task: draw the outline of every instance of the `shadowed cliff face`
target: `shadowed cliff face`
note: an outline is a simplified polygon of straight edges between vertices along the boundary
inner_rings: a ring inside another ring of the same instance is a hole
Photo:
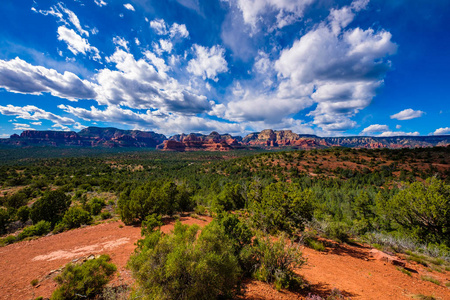
[[[8,139],[0,139],[0,144],[22,147],[33,146],[57,146],[104,147],[124,147],[155,148],[168,151],[226,151],[245,148],[263,148],[268,149],[288,147],[296,149],[316,149],[332,147],[369,148],[408,148],[442,146],[450,145],[450,136],[415,136],[381,137],[354,136],[344,137],[320,137],[313,135],[305,135],[294,133],[290,130],[282,130],[276,131],[269,129],[249,134],[243,138],[226,134],[220,134],[214,131],[207,135],[196,133],[174,135],[168,139],[164,135],[153,132],[134,130],[124,130],[113,128],[89,127],[78,132],[50,131],[25,131],[20,135],[14,134]]]
[[[10,139],[2,140],[2,143],[17,146],[71,146],[94,147],[139,147],[154,148],[159,144],[166,140],[166,136],[157,133],[132,130],[122,130],[114,128],[106,128],[90,127],[82,130],[78,133],[74,132],[52,131],[24,131],[20,136],[16,135],[12,135]]]

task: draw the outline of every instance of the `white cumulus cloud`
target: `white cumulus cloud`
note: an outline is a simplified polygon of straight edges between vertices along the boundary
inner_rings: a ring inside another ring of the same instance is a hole
[[[135,8],[129,3],[125,4],[124,3],[124,7],[128,10],[133,11],[135,11]]]
[[[365,128],[362,132],[363,133],[369,133],[380,132],[384,132],[389,131],[389,127],[386,125],[374,124]]]
[[[381,137],[385,137],[402,136],[419,136],[420,134],[420,133],[416,131],[417,132],[407,132],[397,131],[395,132],[391,131],[388,131],[384,132],[377,136]]]
[[[8,116],[14,116],[18,119],[38,121],[43,120],[47,120],[52,122],[56,124],[67,125],[71,125],[75,123],[73,119],[66,117],[62,117],[53,113],[44,110],[32,105],[22,106],[24,107],[9,105],[4,106],[0,106],[0,114]],[[33,122],[30,124],[37,125],[41,125],[43,122]]]
[[[450,134],[450,127],[442,127],[444,128],[439,128],[435,130],[432,134],[435,135],[446,135]]]
[[[103,0],[94,0],[95,4],[96,4],[100,7],[105,6],[108,4]]]
[[[58,40],[66,42],[69,50],[75,55],[81,53],[85,55],[90,52],[91,58],[95,60],[99,60],[101,59],[99,51],[96,47],[90,45],[87,39],[83,38],[74,31],[74,30],[66,28],[65,26],[60,26],[58,29]]]
[[[166,72],[169,68],[165,63],[163,59],[157,57],[149,51],[146,51],[143,58],[136,60],[133,55],[118,48],[112,56],[107,58],[108,62],[115,64],[117,70],[104,69],[100,70],[96,76],[98,84],[96,90],[99,96],[95,99],[102,105],[118,105],[138,109],[149,109],[160,110],[164,112],[182,112],[187,114],[200,113],[209,110],[211,106],[206,97],[202,95],[188,85],[184,85],[175,79],[169,76]]]
[[[241,12],[245,23],[250,25],[254,28],[256,28],[259,22],[265,17],[269,15],[276,15],[277,28],[281,28],[294,22],[302,17],[306,7],[316,1],[314,0],[223,0],[224,2],[228,2],[233,6],[237,7]]]
[[[191,59],[188,63],[187,71],[197,76],[201,76],[205,81],[206,78],[211,79],[217,82],[218,80],[217,75],[228,71],[227,62],[224,57],[225,53],[225,49],[217,45],[209,48],[194,44],[193,49],[195,54],[195,58]]]
[[[408,109],[406,109],[396,114],[390,116],[391,119],[404,120],[408,120],[421,117],[422,116],[426,113],[420,110],[414,110],[410,108]]]
[[[78,99],[94,99],[96,95],[94,88],[95,85],[85,80],[81,80],[79,77],[72,73],[67,71],[62,74],[53,69],[48,69],[41,66],[34,66],[18,58],[8,61],[0,60],[0,88],[4,88],[8,91],[18,93],[39,95],[45,92],[51,93],[54,96],[74,101]]]
[[[18,123],[13,123],[14,127],[13,130],[19,130],[23,131],[30,130],[35,130],[34,128],[30,128],[32,127],[28,124]]]
[[[59,3],[53,6],[48,10],[41,10],[37,11],[36,9],[33,10],[45,15],[51,15],[57,18],[61,22],[68,26],[73,25],[81,35],[89,36],[89,32],[83,29],[79,20],[79,19],[75,13],[67,8],[62,2],[59,2]],[[98,2],[101,4],[103,1]],[[100,5],[97,3],[96,1],[97,5]]]

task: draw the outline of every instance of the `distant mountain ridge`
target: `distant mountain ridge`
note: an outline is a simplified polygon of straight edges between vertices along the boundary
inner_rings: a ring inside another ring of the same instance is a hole
[[[164,135],[152,132],[148,132],[136,130],[124,130],[112,128],[88,127],[77,133],[72,131],[39,131],[29,130],[22,132],[20,136],[16,134],[11,135],[10,139],[5,139],[0,142],[3,144],[13,145],[22,147],[27,146],[71,146],[94,147],[135,147],[154,148],[168,138]]]
[[[0,144],[20,147],[41,146],[50,146],[61,147],[65,146],[92,147],[122,147],[155,148],[166,151],[227,151],[235,149],[254,148],[272,149],[290,147],[296,149],[316,149],[340,146],[340,147],[363,148],[405,148],[445,146],[450,145],[450,135],[434,136],[407,136],[385,137],[356,136],[336,137],[320,137],[313,135],[295,133],[290,130],[275,130],[267,129],[260,132],[251,133],[243,138],[239,136],[232,136],[228,134],[220,134],[214,131],[207,135],[198,133],[178,134],[168,138],[164,135],[150,131],[128,130],[123,130],[115,128],[88,127],[79,132],[69,131],[37,131],[31,130],[23,131],[20,135],[14,134],[8,139],[0,139]]]

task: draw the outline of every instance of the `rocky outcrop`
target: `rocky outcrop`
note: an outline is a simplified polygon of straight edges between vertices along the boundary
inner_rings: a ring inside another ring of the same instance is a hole
[[[373,149],[378,148],[408,148],[442,146],[450,146],[450,135],[436,136],[413,136],[379,137],[356,136],[340,137],[319,137],[314,135],[298,134],[288,130],[273,130],[269,129],[249,134],[243,138],[226,134],[220,134],[214,131],[207,135],[196,133],[175,135],[167,139],[164,135],[153,132],[134,130],[123,130],[115,128],[88,127],[77,133],[72,131],[67,132],[61,131],[38,131],[26,130],[19,135],[14,134],[8,139],[0,139],[0,144],[20,147],[35,146],[53,146],[104,147],[126,147],[155,148],[170,151],[225,151],[246,148],[263,148],[267,149],[288,147],[294,149],[316,149],[332,147],[365,148]]]
[[[258,133],[252,133],[248,135],[242,139],[242,143],[246,145],[266,148],[281,147],[291,147],[301,149],[310,149],[325,148],[329,146],[324,140],[316,136],[312,135],[301,135],[294,133],[290,130],[285,130],[275,131],[270,129],[266,129]]]
[[[175,135],[156,148],[166,151],[198,151],[202,150],[209,151],[227,151],[235,149],[239,149],[243,148],[241,144],[234,138],[228,134],[221,135],[214,131],[208,135],[204,135],[196,133],[192,133],[188,135],[183,134],[179,135]]]
[[[369,253],[372,258],[383,262],[398,266],[404,267],[406,266],[406,262],[403,260],[402,260],[396,256],[388,254],[382,251],[375,249],[371,249]]]
[[[450,136],[409,136],[387,137],[370,137],[360,136],[338,137],[326,137],[324,138],[313,135],[303,135],[294,133],[290,130],[284,130],[276,131],[269,129],[260,132],[248,134],[241,140],[243,145],[266,148],[283,147],[290,147],[300,149],[316,149],[332,147],[366,148],[370,149],[383,148],[411,148],[422,147],[445,146],[450,145]]]
[[[122,130],[114,128],[87,127],[78,133],[74,132],[54,131],[38,131],[30,130],[22,132],[20,136],[16,134],[12,135],[10,139],[2,140],[2,144],[7,144],[17,146],[71,146],[94,147],[137,147],[154,148],[159,144],[166,140],[166,136],[157,133],[132,130]]]
[[[332,137],[322,138],[331,146],[335,146],[355,148],[366,148],[370,149],[381,148],[413,148],[422,147],[445,146],[450,145],[450,136],[444,136],[407,136],[385,137],[363,137],[359,136],[339,137]]]
[[[80,137],[76,132],[52,131],[42,131],[26,130],[21,133],[20,136],[16,134],[12,135],[10,139],[5,141],[4,143],[17,146],[49,145],[52,146],[80,146],[83,144]]]

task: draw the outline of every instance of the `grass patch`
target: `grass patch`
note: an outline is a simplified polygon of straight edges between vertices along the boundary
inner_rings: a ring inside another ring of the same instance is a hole
[[[409,255],[407,258],[408,261],[413,261],[422,265],[428,267],[428,264],[424,258],[418,255],[412,254],[414,255]]]
[[[35,286],[39,283],[38,279],[34,279],[29,283],[33,286]]]
[[[397,271],[398,270],[403,273],[409,276],[412,276],[411,272],[401,267],[397,267]]]
[[[441,273],[444,273],[444,270],[440,267],[433,265],[431,265],[430,268],[433,272],[434,271]]]
[[[434,278],[430,276],[421,276],[421,279],[424,281],[428,281],[433,283],[437,285],[441,285],[441,282],[435,278]]]
[[[450,282],[446,282],[445,285],[447,288],[450,288]]]
[[[379,244],[375,243],[370,245],[372,246],[372,247],[378,250],[382,251],[383,250],[383,246]]]
[[[323,252],[327,250],[326,249],[323,243],[319,241],[312,239],[308,239],[305,241],[307,246],[317,251]]]

